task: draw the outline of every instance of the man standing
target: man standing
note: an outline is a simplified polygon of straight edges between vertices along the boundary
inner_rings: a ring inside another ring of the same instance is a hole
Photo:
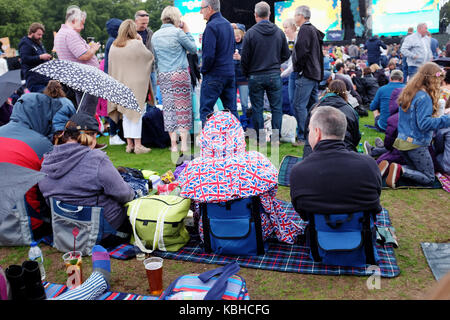
[[[284,32],[269,20],[270,14],[270,7],[266,2],[262,1],[255,5],[255,11],[254,13],[257,24],[250,28],[244,38],[241,56],[241,64],[244,75],[249,78],[249,93],[253,111],[252,116],[253,125],[259,138],[260,130],[264,129],[264,120],[263,116],[264,102],[264,93],[266,92],[270,105],[272,116],[272,128],[274,136],[281,134],[282,118],[283,114],[282,109],[282,82],[280,74],[281,64],[289,59],[290,52],[287,40]],[[278,141],[279,136],[274,140]]]
[[[360,50],[358,46],[356,44],[356,39],[352,39],[352,44],[349,46],[348,51],[349,55],[351,59],[359,59],[360,57]]]
[[[202,0],[201,5],[201,12],[204,18],[207,22],[202,39],[202,64],[201,71],[203,78],[201,86],[200,105],[200,118],[204,127],[207,117],[213,110],[218,98],[220,98],[225,108],[229,109],[239,120],[237,111],[236,100],[235,73],[233,55],[235,52],[235,44],[234,31],[229,21],[223,17],[220,11],[220,0]]]
[[[343,142],[347,127],[346,117],[341,111],[333,107],[324,106],[314,109],[309,126],[309,141],[313,150],[310,156],[294,166],[290,175],[290,193],[293,206],[303,220],[307,220],[307,214],[328,214],[351,213],[363,211],[377,213],[381,211],[380,198],[382,183],[380,171],[375,160],[369,156],[347,150]]]
[[[380,48],[387,49],[387,47],[385,43],[379,39],[377,35],[374,35],[374,36],[367,40],[365,44],[365,49],[367,50],[368,58],[368,66],[375,64],[381,65],[380,60],[381,56],[381,52]]]
[[[308,113],[312,105],[318,101],[318,87],[323,78],[324,72],[324,60],[322,47],[323,43],[324,34],[313,26],[310,22],[311,12],[308,6],[300,6],[296,8],[294,17],[296,24],[300,29],[299,30],[292,57],[294,71],[298,72],[298,76],[296,80],[296,85],[294,103],[294,111],[297,122],[297,142],[292,145],[296,146],[304,145],[305,137],[305,124]]]
[[[135,18],[136,28],[138,33],[141,37],[144,44],[148,50],[152,52],[155,57],[155,55],[151,42],[151,39],[153,35],[153,31],[148,27],[149,21],[149,14],[144,10],[140,10],[135,13]],[[157,85],[156,65],[154,60],[152,66],[151,75],[151,82],[152,88],[154,95],[156,95]]]
[[[54,44],[54,48],[60,60],[66,60],[89,65],[99,68],[99,62],[96,56],[96,53],[100,47],[100,43],[92,43],[88,44],[81,36],[80,33],[84,28],[86,17],[86,12],[81,11],[79,7],[75,6],[70,6],[67,10],[65,24],[62,24],[60,29],[55,37]],[[79,105],[79,111],[83,111],[91,115],[95,116],[98,98],[92,95],[79,91],[75,91],[77,104]]]
[[[42,92],[47,85],[49,80],[49,78],[34,72],[30,72],[31,69],[53,58],[51,55],[47,53],[41,41],[45,31],[45,27],[39,23],[32,23],[29,28],[28,35],[22,38],[19,44],[19,51],[21,62],[22,75],[26,80],[26,87],[32,92]]]
[[[386,85],[379,88],[376,94],[374,99],[370,105],[370,110],[373,111],[375,120],[375,125],[380,131],[385,132],[387,125],[387,121],[391,114],[390,113],[389,106],[392,92],[397,88],[404,88],[403,79],[403,75],[402,71],[398,70],[392,70],[390,77],[390,82]]]
[[[417,32],[406,37],[403,43],[401,48],[401,52],[407,59],[408,69],[408,73],[409,79],[413,77],[421,65],[432,60],[431,44],[430,39],[427,34],[428,34],[428,29],[426,23],[420,23],[417,27]]]

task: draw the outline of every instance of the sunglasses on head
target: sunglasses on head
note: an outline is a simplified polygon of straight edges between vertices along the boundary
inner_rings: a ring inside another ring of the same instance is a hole
[[[147,14],[140,14],[137,16],[142,17],[149,17],[149,15]]]
[[[215,111],[211,112],[211,113],[207,115],[206,119],[209,120],[216,112]],[[228,109],[225,108],[222,110],[218,112],[226,112],[230,113],[231,111]]]

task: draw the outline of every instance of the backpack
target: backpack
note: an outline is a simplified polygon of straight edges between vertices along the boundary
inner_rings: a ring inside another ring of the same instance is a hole
[[[240,199],[219,203],[200,203],[200,212],[203,225],[203,232],[204,248],[207,253],[213,252],[217,254],[241,255],[248,256],[263,255],[265,252],[265,245],[263,240],[260,214],[263,210],[259,196],[252,196],[254,197]]]
[[[245,280],[240,276],[236,274],[240,268],[236,261],[221,267],[207,271],[201,274],[190,274],[184,275],[178,278],[170,284],[160,297],[159,300],[250,300]]]
[[[142,144],[147,147],[165,148],[170,146],[170,137],[168,133],[164,130],[164,122],[163,115],[162,111],[158,108],[154,106],[148,105],[145,113],[142,118]]]
[[[375,218],[374,214],[363,212],[346,214],[308,214],[309,225],[306,230],[306,236],[307,244],[310,248],[310,254],[313,260],[328,265],[358,267],[364,267],[367,265],[376,265],[379,260],[375,246],[377,237],[376,232],[376,228],[374,224]]]

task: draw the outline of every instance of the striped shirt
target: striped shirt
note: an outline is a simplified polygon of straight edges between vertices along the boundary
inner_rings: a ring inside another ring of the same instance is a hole
[[[89,60],[85,61],[79,60],[79,57],[86,53],[90,47],[87,43],[81,36],[78,32],[73,29],[65,24],[62,24],[60,29],[56,35],[54,41],[54,49],[55,49],[59,59],[63,60],[67,60],[84,64],[87,64],[99,68],[99,63],[97,58],[95,55]]]

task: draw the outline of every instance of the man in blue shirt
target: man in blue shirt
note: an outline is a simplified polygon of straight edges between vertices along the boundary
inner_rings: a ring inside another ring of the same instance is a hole
[[[377,92],[374,99],[370,105],[370,110],[374,112],[375,121],[375,125],[380,131],[385,132],[387,125],[387,121],[390,115],[389,104],[391,95],[394,89],[399,88],[404,88],[403,79],[403,72],[399,70],[392,70],[390,77],[390,83],[386,85],[381,87]]]
[[[235,49],[235,44],[234,31],[229,21],[222,16],[220,12],[220,0],[202,0],[201,5],[201,12],[204,18],[207,22],[203,35],[202,42],[202,61],[201,72],[203,76],[201,87],[200,104],[200,118],[204,127],[207,117],[213,110],[218,98],[220,98],[224,107],[228,109],[239,119],[239,116],[237,112],[236,99],[235,74],[233,56]]]

